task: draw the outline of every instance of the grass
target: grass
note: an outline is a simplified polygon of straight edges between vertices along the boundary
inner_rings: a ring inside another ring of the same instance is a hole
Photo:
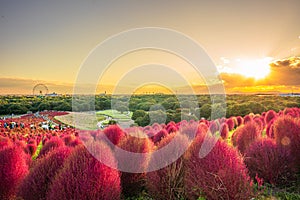
[[[117,121],[122,120],[131,120],[132,114],[134,113],[130,112],[129,115],[122,113],[116,110],[104,110],[102,111],[97,111],[96,113],[100,115],[105,115],[117,120]]]
[[[43,146],[42,142],[41,140],[38,146],[37,145],[37,150],[36,151],[32,157],[32,160],[35,160],[38,156],[40,152],[40,150],[41,150]]]
[[[106,116],[113,118],[111,119],[120,122],[127,122],[131,120],[132,112],[129,113],[129,115],[118,112],[120,111],[112,110],[104,110],[102,111],[97,111],[96,114],[96,119],[94,114],[85,113],[85,112],[78,113],[74,112],[70,112],[69,114],[60,116],[55,116],[54,118],[64,124],[81,129],[88,130],[93,130],[97,129],[97,123],[101,121],[102,121],[104,125],[109,123],[109,121]],[[75,118],[76,120],[79,123],[75,123]]]

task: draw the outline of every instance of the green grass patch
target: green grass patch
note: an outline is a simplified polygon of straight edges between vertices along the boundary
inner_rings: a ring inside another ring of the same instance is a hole
[[[38,146],[37,145],[37,150],[36,151],[32,157],[32,160],[35,160],[38,156],[43,146],[42,142],[41,140]]]

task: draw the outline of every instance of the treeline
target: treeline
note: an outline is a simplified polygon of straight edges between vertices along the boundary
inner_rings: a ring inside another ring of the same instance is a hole
[[[172,121],[178,122],[184,119],[188,120],[201,118],[210,119],[213,110],[214,118],[224,116],[228,117],[233,116],[243,116],[252,113],[256,114],[271,110],[278,111],[288,107],[300,107],[300,97],[265,96],[249,95],[227,95],[226,100],[221,96],[216,96],[212,97],[208,95],[189,96],[187,95],[178,96],[172,95],[144,95],[122,96],[98,95],[93,98],[83,96],[75,97],[77,100],[72,102],[72,96],[43,97],[21,96],[0,96],[0,115],[23,114],[29,111],[33,112],[46,110],[69,111],[80,111],[116,109],[121,112],[132,111],[133,115],[132,117],[140,126],[151,124],[151,119],[155,118],[159,121],[167,122]]]

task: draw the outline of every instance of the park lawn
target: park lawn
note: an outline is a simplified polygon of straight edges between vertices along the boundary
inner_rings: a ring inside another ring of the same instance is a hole
[[[103,110],[101,111],[97,111],[96,113],[100,115],[105,115],[110,117],[118,121],[124,121],[131,120],[132,114],[134,113],[130,112],[129,115],[125,114],[122,113],[116,110]]]

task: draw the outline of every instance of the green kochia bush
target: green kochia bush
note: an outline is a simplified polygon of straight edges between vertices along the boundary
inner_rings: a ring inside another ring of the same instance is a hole
[[[199,151],[205,137],[197,137],[187,152],[185,156],[186,161],[185,164],[184,186],[187,199],[196,199],[200,197],[204,197],[207,199],[225,199],[232,200],[250,199],[252,195],[252,183],[248,174],[248,172],[242,158],[237,151],[237,150],[229,146],[221,140],[215,141],[216,139],[212,137],[206,138],[206,144],[214,146],[212,150],[203,158],[199,158]]]
[[[46,195],[48,190],[49,185],[50,185],[52,180],[60,169],[61,169],[65,160],[70,154],[72,149],[68,147],[60,147],[50,152],[45,156],[37,160],[33,167],[30,171],[29,175],[25,178],[20,187],[17,195],[21,197],[25,200],[39,200],[46,199]]]
[[[110,162],[113,167],[117,166],[115,159],[109,147],[104,142],[98,142],[94,143],[86,144],[89,148],[89,151],[82,145],[78,145],[72,152],[71,154],[65,162],[63,167],[55,177],[49,189],[47,196],[47,200],[67,200],[72,199],[85,200],[113,200],[120,199],[121,192],[119,171],[109,167],[96,159],[93,155],[101,154],[105,160]],[[90,150],[93,154],[89,153]]]

